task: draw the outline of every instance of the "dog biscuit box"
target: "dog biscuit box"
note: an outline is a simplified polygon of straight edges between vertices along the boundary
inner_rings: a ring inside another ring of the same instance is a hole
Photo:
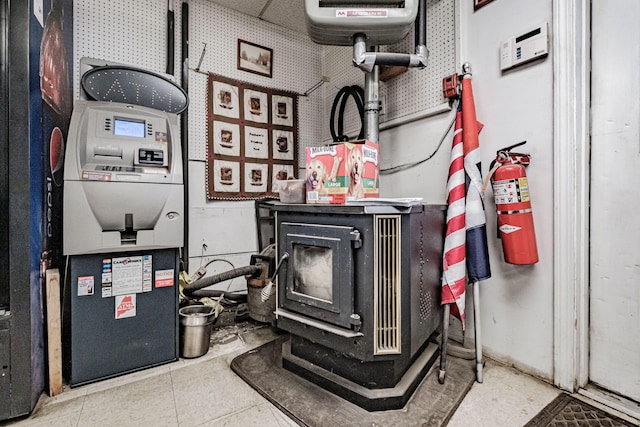
[[[348,201],[379,196],[379,170],[378,159],[379,151],[378,144],[368,140],[359,140],[342,143],[338,143],[324,146],[306,148],[306,199],[307,203],[343,204]]]

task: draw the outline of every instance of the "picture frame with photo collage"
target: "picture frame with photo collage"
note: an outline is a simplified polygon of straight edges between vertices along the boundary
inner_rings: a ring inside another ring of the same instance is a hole
[[[210,73],[208,77],[207,94],[207,139],[206,182],[207,198],[211,200],[253,200],[279,196],[274,190],[274,181],[295,177],[298,161],[298,95],[292,92],[264,87]]]

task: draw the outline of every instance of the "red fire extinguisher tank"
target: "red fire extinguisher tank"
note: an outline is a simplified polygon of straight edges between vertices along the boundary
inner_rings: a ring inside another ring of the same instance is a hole
[[[524,165],[519,164],[502,164],[495,172],[492,178],[492,185],[497,213],[498,227],[502,243],[505,262],[512,264],[534,264],[538,262],[538,255],[528,182]]]

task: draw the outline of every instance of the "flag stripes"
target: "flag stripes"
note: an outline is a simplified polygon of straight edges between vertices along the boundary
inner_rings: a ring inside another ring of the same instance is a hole
[[[464,326],[465,301],[464,296],[466,284],[466,244],[465,215],[466,205],[465,201],[466,189],[465,180],[462,123],[462,114],[460,110],[456,112],[454,133],[447,185],[448,197],[447,201],[448,205],[443,264],[442,304],[449,304],[456,303],[452,307],[452,313],[461,319]]]
[[[470,74],[465,74],[462,81],[462,99],[457,110],[447,184],[447,218],[443,262],[443,274],[441,304],[452,304],[451,313],[460,318],[464,330],[465,322],[465,295],[467,279],[472,283],[491,277],[486,234],[486,219],[483,200],[480,151],[478,134],[482,126],[477,122],[471,84]]]

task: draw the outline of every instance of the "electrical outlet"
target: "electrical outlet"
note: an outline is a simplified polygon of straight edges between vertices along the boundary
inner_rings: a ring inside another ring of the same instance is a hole
[[[206,273],[207,271],[206,267],[202,266],[193,274],[192,279],[194,281],[198,280],[203,277]]]

